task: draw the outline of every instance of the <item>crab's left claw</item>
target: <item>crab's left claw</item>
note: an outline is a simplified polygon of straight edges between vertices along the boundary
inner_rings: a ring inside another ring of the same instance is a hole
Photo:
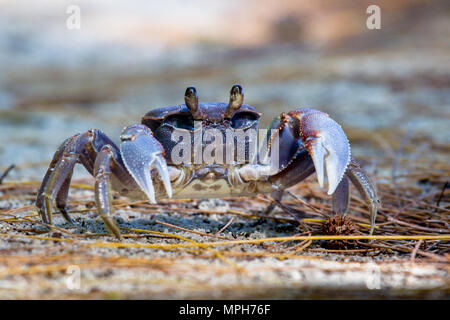
[[[167,165],[164,156],[164,150],[161,144],[154,138],[150,129],[143,125],[133,125],[124,129],[121,135],[122,142],[120,146],[120,150],[125,166],[143,192],[144,192],[152,203],[156,203],[155,192],[152,177],[152,169],[157,171],[164,185],[168,197],[172,197],[172,190]]]
[[[347,137],[339,124],[332,119],[325,113],[312,109],[299,109],[288,113],[289,121],[294,121],[293,126],[298,128],[302,141],[313,161],[319,184],[323,187],[324,177],[324,170],[326,167],[326,172],[328,180],[328,195],[333,194],[343,177],[350,161],[350,146]]]

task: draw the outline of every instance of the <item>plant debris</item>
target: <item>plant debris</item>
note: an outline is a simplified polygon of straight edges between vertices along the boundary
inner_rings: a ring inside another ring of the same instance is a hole
[[[72,297],[107,297],[113,289],[101,290],[100,287],[118,280],[114,277],[133,271],[142,278],[127,278],[127,285],[134,283],[139,287],[142,282],[162,281],[166,293],[152,286],[133,291],[123,291],[124,297],[147,297],[152,291],[152,297],[165,298],[207,297],[214,292],[216,297],[238,297],[237,293],[227,295],[220,286],[213,289],[209,286],[216,281],[229,283],[231,277],[248,277],[249,281],[242,289],[234,288],[245,297],[263,297],[258,290],[250,292],[246,290],[253,286],[267,286],[266,277],[273,272],[281,272],[291,277],[298,272],[307,272],[310,287],[325,276],[315,275],[333,261],[333,273],[349,263],[354,263],[351,279],[364,273],[368,262],[393,266],[381,271],[384,285],[392,287],[388,279],[398,273],[406,277],[411,267],[405,263],[412,263],[423,268],[433,267],[432,278],[421,278],[419,287],[427,290],[432,282],[444,295],[449,286],[450,238],[450,191],[446,187],[450,166],[443,162],[434,162],[432,166],[426,166],[426,159],[421,158],[414,167],[397,174],[396,193],[389,176],[375,175],[381,203],[373,236],[369,236],[370,220],[364,201],[352,189],[349,211],[346,216],[332,214],[330,201],[313,176],[291,188],[273,214],[263,214],[264,208],[274,200],[262,195],[250,198],[224,198],[227,205],[223,211],[200,207],[201,201],[170,199],[153,205],[145,201],[133,201],[116,195],[114,202],[115,216],[124,238],[124,242],[118,242],[107,231],[100,220],[96,219],[91,179],[73,180],[68,206],[74,224],[69,224],[55,211],[55,224],[51,226],[42,223],[33,204],[40,181],[8,181],[0,185],[0,254],[0,279],[12,279],[7,283],[16,283],[22,276],[42,282],[45,274],[61,274],[47,279],[54,287],[51,292],[62,292],[52,279],[63,279],[68,266],[77,265],[87,277],[94,277],[84,293],[72,291],[66,294]],[[183,274],[204,275],[204,279],[197,278],[197,292],[186,287],[177,294],[169,293],[173,285],[166,282],[177,277],[187,280]],[[108,275],[96,279],[94,274],[109,269]],[[288,208],[293,212],[302,212],[302,216],[294,217],[282,208]],[[312,270],[307,268],[307,261],[317,261]],[[25,291],[13,297],[31,297]],[[405,162],[400,158],[398,164],[401,169]],[[274,259],[283,265],[267,262]],[[392,288],[405,288],[403,283]]]
[[[343,236],[355,234],[357,230],[356,226],[351,219],[345,216],[341,215],[335,215],[337,216],[327,218],[322,225],[322,233],[326,235],[343,235]],[[353,249],[358,248],[357,242],[350,240],[331,240],[324,243],[324,247],[330,249]]]

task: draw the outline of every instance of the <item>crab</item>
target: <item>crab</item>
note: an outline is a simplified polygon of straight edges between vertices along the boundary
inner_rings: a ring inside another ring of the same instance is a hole
[[[195,87],[187,87],[183,104],[154,109],[143,116],[140,124],[133,124],[124,128],[120,136],[121,142],[119,147],[99,129],[93,129],[73,136],[64,141],[55,153],[38,192],[35,204],[44,223],[52,225],[52,208],[54,204],[68,222],[73,222],[67,211],[67,199],[74,166],[78,163],[82,164],[95,179],[95,201],[98,213],[107,228],[121,241],[121,234],[113,218],[112,192],[135,199],[147,199],[152,203],[165,198],[212,198],[271,194],[276,201],[280,201],[284,190],[300,182],[315,172],[320,186],[324,188],[325,172],[328,181],[327,192],[332,198],[332,212],[345,215],[349,208],[350,180],[367,204],[371,222],[370,235],[373,231],[377,212],[377,195],[375,186],[369,176],[352,157],[348,140],[340,125],[323,112],[309,108],[303,108],[284,113],[274,119],[262,136],[264,143],[255,149],[251,145],[255,135],[246,135],[251,129],[256,133],[261,115],[254,107],[243,103],[244,94],[241,85],[232,85],[229,102],[200,103]],[[238,141],[242,135],[244,140]]]

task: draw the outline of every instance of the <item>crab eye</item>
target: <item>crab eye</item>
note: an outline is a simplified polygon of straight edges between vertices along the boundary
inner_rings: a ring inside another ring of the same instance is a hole
[[[242,112],[235,114],[231,119],[231,126],[236,129],[241,128],[245,128],[249,127],[255,123],[255,121],[259,118],[255,114],[247,112]]]
[[[194,128],[194,121],[193,117],[189,114],[178,114],[176,115],[172,115],[167,117],[164,121],[165,124],[168,124],[176,128],[188,130],[193,130]]]

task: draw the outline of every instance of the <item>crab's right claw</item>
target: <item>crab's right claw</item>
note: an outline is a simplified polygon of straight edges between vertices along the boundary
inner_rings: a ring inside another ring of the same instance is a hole
[[[160,176],[165,188],[168,198],[172,197],[172,190],[167,165],[164,156],[164,149],[158,140],[155,139],[150,129],[143,125],[133,125],[124,129],[121,135],[122,142],[120,146],[120,150],[125,166],[143,192],[147,195],[151,203],[156,203],[155,191],[152,179],[152,171],[155,170]]]
[[[325,167],[328,180],[328,195],[333,194],[343,177],[350,161],[350,146],[347,138],[340,125],[330,118],[327,114],[317,110],[311,109],[298,109],[287,114],[292,118],[295,119],[300,131],[302,142],[307,149],[313,161],[319,184],[323,187],[324,177],[324,169]]]

